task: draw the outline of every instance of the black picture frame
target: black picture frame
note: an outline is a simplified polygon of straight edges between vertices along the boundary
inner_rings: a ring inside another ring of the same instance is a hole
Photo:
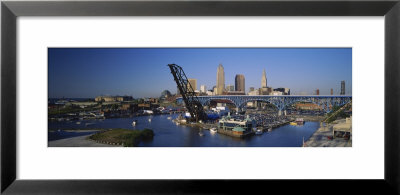
[[[208,193],[225,194],[240,194],[267,193],[292,194],[305,192],[309,194],[361,194],[365,193],[400,194],[399,162],[400,144],[399,123],[400,109],[399,105],[400,95],[400,6],[399,0],[348,0],[336,1],[314,0],[285,0],[281,1],[271,0],[247,1],[189,1],[185,0],[163,1],[105,1],[1,1],[1,184],[1,192],[5,194],[167,194],[183,193],[190,194],[204,194]],[[24,180],[16,179],[16,116],[17,62],[16,57],[17,45],[16,41],[17,27],[17,20],[18,16],[385,16],[385,141],[385,174],[382,180],[47,180]]]

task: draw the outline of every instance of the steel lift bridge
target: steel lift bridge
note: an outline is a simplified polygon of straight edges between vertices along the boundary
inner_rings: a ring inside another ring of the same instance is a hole
[[[203,121],[207,119],[207,115],[204,111],[203,107],[198,98],[195,94],[195,92],[193,88],[187,78],[186,75],[181,67],[176,64],[168,64],[169,67],[179,90],[186,107],[191,116],[190,120],[198,122],[198,121],[203,120]]]

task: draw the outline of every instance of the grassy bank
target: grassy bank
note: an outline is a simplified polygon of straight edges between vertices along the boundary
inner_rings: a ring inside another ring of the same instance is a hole
[[[90,136],[89,135],[89,139],[102,143],[122,145],[126,147],[132,147],[136,146],[143,140],[148,140],[153,138],[154,134],[153,130],[148,129],[140,130],[118,129],[114,129],[110,130],[94,134]]]

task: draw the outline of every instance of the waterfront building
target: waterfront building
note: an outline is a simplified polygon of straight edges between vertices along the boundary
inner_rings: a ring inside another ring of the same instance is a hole
[[[192,87],[194,92],[195,91],[197,90],[197,79],[188,79],[188,86],[186,87],[191,88],[189,86],[189,82]]]
[[[241,91],[245,92],[245,79],[244,75],[240,74],[237,74],[235,77],[235,91]]]
[[[319,89],[316,89],[316,95],[319,95],[320,93]]]
[[[266,88],[267,86],[267,79],[265,70],[264,68],[263,73],[261,80],[261,88]]]
[[[310,103],[297,103],[296,105],[295,103],[295,108],[298,110],[322,110],[322,107],[316,104]]]
[[[213,95],[213,91],[211,90],[209,90],[205,93],[209,96],[212,96]]]
[[[207,92],[206,87],[206,85],[201,85],[200,88],[200,92],[202,93],[206,93]]]
[[[217,69],[217,81],[216,88],[218,89],[213,91],[216,92],[216,95],[221,95],[223,92],[225,88],[225,81],[224,66],[223,68],[222,64],[219,64],[218,68]]]
[[[130,96],[97,96],[95,99],[96,102],[115,102],[130,101],[134,99]]]
[[[223,118],[219,120],[218,126],[219,130],[225,131],[231,133],[231,135],[236,136],[236,135],[239,136],[247,134],[251,132],[253,128],[257,126],[255,120],[250,118],[247,116],[244,120],[232,118],[228,113],[228,116],[224,117],[221,117]]]
[[[234,85],[227,85],[226,87],[226,91],[230,92],[231,91],[235,91]]]
[[[249,90],[249,92],[254,91],[256,89],[254,87],[250,87]]]
[[[341,90],[340,95],[345,95],[345,81],[341,81]]]

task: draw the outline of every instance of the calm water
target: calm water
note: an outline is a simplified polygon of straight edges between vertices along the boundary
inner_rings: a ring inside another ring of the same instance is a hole
[[[302,126],[292,126],[288,125],[279,127],[274,129],[270,132],[265,132],[261,135],[250,136],[243,139],[230,137],[225,135],[217,134],[212,134],[207,130],[203,130],[205,136],[199,136],[198,131],[200,129],[177,125],[166,117],[171,116],[173,120],[178,115],[159,115],[155,116],[143,116],[132,118],[120,118],[100,120],[89,120],[81,121],[81,124],[76,124],[77,121],[49,122],[49,129],[75,129],[87,127],[94,128],[116,128],[137,129],[141,130],[145,128],[148,128],[153,130],[155,134],[153,141],[143,142],[138,146],[165,147],[249,147],[298,147],[302,145],[303,137],[306,141],[319,127],[319,122],[307,122]],[[49,133],[49,140],[64,138],[65,136],[54,133]],[[134,128],[131,124],[134,119],[138,121]],[[70,137],[80,135],[80,133],[76,133],[74,134],[66,134]],[[151,117],[151,122],[147,121]],[[85,123],[89,123],[88,127]]]

